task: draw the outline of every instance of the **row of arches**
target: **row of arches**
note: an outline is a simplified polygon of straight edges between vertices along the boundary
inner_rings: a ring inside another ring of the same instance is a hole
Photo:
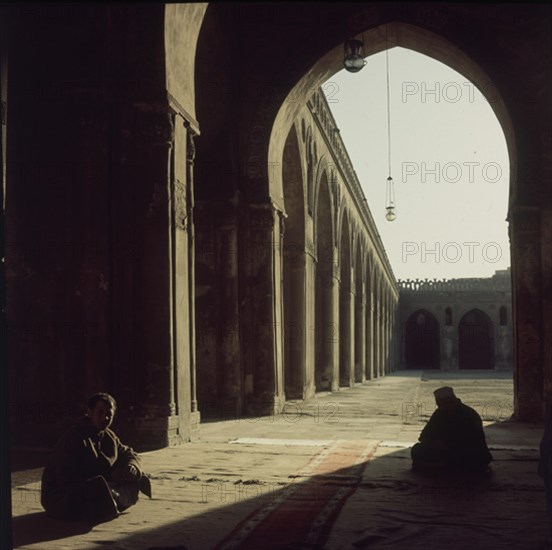
[[[346,186],[338,179],[339,166],[327,160],[333,152],[318,143],[310,123],[305,133],[305,119],[312,114],[305,109],[303,116],[292,127],[285,142],[282,166],[282,176],[285,211],[283,242],[283,271],[284,377],[286,398],[301,398],[319,391],[330,391],[382,375],[394,369],[393,332],[398,300],[397,284],[376,261],[376,244],[367,242],[367,228],[363,227],[353,201],[346,197]],[[309,196],[312,192],[313,204],[309,208]],[[321,153],[319,157],[313,150]]]
[[[494,369],[495,346],[492,321],[486,313],[478,309],[472,309],[463,315],[458,324],[458,368],[463,369]],[[408,369],[439,369],[441,353],[441,328],[438,321],[432,313],[426,310],[418,310],[410,315],[405,324],[405,364]]]

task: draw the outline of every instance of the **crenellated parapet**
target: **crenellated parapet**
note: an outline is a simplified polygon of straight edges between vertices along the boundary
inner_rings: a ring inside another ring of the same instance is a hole
[[[427,278],[423,279],[412,279],[398,280],[399,289],[401,293],[418,292],[491,292],[496,291],[507,292],[511,292],[511,286],[510,271],[509,270],[497,271],[491,278],[481,278],[431,279]]]

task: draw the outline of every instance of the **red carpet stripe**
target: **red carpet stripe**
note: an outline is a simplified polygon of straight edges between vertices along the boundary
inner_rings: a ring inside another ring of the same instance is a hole
[[[306,466],[293,476],[294,481],[275,496],[271,502],[256,511],[239,525],[217,546],[218,550],[281,548],[295,544],[320,545],[328,537],[329,531],[339,512],[360,481],[363,472],[378,443],[374,441],[337,441],[313,457]]]

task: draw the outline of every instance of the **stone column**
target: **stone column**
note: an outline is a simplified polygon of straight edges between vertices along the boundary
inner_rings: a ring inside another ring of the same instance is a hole
[[[333,273],[331,281],[331,293],[332,297],[331,304],[331,320],[332,329],[329,334],[330,340],[330,363],[328,367],[331,371],[331,391],[339,391],[340,385],[340,368],[339,364],[340,358],[340,349],[341,327],[339,321],[339,309],[340,289],[339,268],[334,264],[333,269]]]
[[[371,285],[366,294],[367,298],[366,305],[366,373],[366,379],[370,380],[374,378],[374,344],[375,340],[374,335],[374,320],[373,297]]]
[[[339,323],[338,327],[339,341],[339,385],[347,387],[351,386],[352,358],[351,352],[354,341],[352,337],[353,303],[353,297],[350,282],[350,274],[349,277],[349,282],[344,280],[344,271],[348,269],[350,272],[350,266],[346,266],[341,269],[339,284],[340,288],[339,297]],[[342,256],[340,261],[344,261]]]
[[[384,362],[383,375],[388,374],[390,361],[389,360],[389,347],[390,333],[389,308],[388,297],[387,294],[385,298],[384,319],[384,340],[383,344],[384,352]]]
[[[512,263],[513,277],[513,303],[515,323],[514,337],[515,357],[514,382],[514,414],[519,420],[536,421],[541,420],[543,413],[543,400],[542,387],[543,383],[542,340],[543,331],[542,322],[542,289],[540,243],[540,209],[536,207],[525,207],[517,206],[512,208],[513,259]]]
[[[376,294],[376,298],[374,306],[374,376],[378,378],[381,374],[381,315],[379,299]]]
[[[116,325],[122,335],[128,332],[124,328],[128,323],[132,336],[132,364],[119,354],[126,348],[115,348],[115,360],[133,389],[134,413],[131,420],[135,437],[142,448],[162,447],[179,442],[179,424],[176,416],[174,326],[174,287],[176,274],[174,233],[171,218],[171,176],[175,139],[174,115],[165,105],[142,103],[133,105],[130,138],[121,176],[129,195],[116,197],[123,202],[116,235],[125,240],[115,243],[115,247],[124,246],[127,234],[130,239],[133,263],[129,272],[116,255],[116,290],[124,288],[126,275],[132,293],[117,292],[114,313]],[[124,297],[131,301],[127,305]]]
[[[365,372],[366,368],[366,310],[364,297],[365,293],[364,283],[361,287],[361,295],[356,297],[355,312],[356,310],[355,321],[355,381],[361,383],[366,380],[366,376]]]
[[[378,314],[377,324],[378,328],[378,377],[383,376],[384,372],[384,317],[383,302],[383,298],[384,297],[380,296]]]
[[[283,263],[283,271],[284,327],[283,332],[284,338],[283,345],[285,394],[287,399],[303,399],[306,385],[306,340],[307,336],[306,323],[307,309],[306,264],[306,255],[305,250],[294,242],[289,243],[284,238]]]
[[[281,410],[284,402],[283,373],[283,327],[282,264],[281,260],[282,240],[282,224],[281,215],[272,204],[251,204],[246,207],[241,233],[240,241],[248,244],[240,257],[240,291],[242,308],[240,317],[244,322],[241,340],[245,367],[245,392],[246,406],[249,412],[255,414],[272,414]]]
[[[305,315],[303,331],[304,335],[304,350],[303,352],[305,364],[304,393],[303,398],[313,398],[316,392],[315,381],[315,359],[316,353],[315,348],[316,344],[315,339],[316,334],[315,327],[315,309],[316,265],[312,250],[312,247],[307,247],[305,254],[305,287],[306,291],[305,302]]]
[[[242,414],[243,404],[243,376],[240,363],[243,345],[248,346],[256,337],[253,327],[242,324],[239,306],[240,301],[239,296],[240,268],[239,263],[240,249],[238,221],[238,198],[228,200],[218,203],[215,208],[214,230],[215,238],[216,317],[215,324],[217,356],[215,362],[216,376],[216,387],[215,396],[223,419],[237,418]],[[243,247],[247,249],[247,243]]]
[[[351,285],[349,288],[349,343],[348,349],[349,353],[349,357],[348,380],[347,384],[351,389],[355,384],[355,337],[356,333],[355,322],[355,293],[354,274],[351,274]]]
[[[386,360],[385,373],[388,374],[391,369],[391,356],[390,358],[391,350],[391,313],[390,309],[389,300],[387,301],[386,322],[386,340],[385,344],[386,356]]]
[[[193,164],[195,153],[193,138],[195,133],[188,122],[177,115],[175,127],[172,198],[173,212],[172,249],[171,254],[173,268],[172,277],[172,323],[176,411],[178,415],[179,433],[181,441],[190,441],[193,431],[198,429],[199,415],[197,408],[195,366],[195,270],[193,203]]]
[[[195,149],[194,140],[195,134],[188,123],[187,127],[188,131],[187,135],[188,139],[187,146],[187,177],[188,231],[188,266],[189,274],[188,279],[189,285],[188,294],[189,306],[188,310],[189,316],[189,349],[190,361],[191,425],[192,433],[196,433],[199,428],[200,418],[200,413],[198,408],[197,395],[196,335],[195,322],[195,235],[194,218],[193,216],[195,203],[194,196],[194,185],[193,170],[195,155]]]

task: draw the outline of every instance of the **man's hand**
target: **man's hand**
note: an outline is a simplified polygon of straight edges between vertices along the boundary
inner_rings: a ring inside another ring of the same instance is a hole
[[[124,483],[136,480],[140,478],[140,473],[137,467],[131,464],[129,464],[123,467],[118,468],[112,472],[111,476],[111,480],[116,483]]]

